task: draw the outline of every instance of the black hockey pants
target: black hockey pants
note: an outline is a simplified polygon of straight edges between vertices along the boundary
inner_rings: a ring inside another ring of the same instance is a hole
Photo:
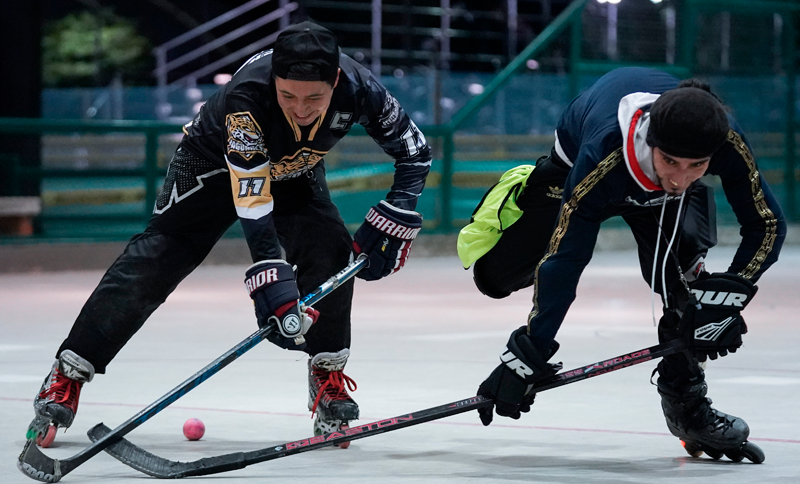
[[[524,212],[517,222],[505,230],[497,244],[474,264],[473,273],[476,286],[486,295],[493,298],[504,298],[516,291],[533,285],[536,267],[545,254],[560,211],[562,190],[570,168],[553,152],[548,156],[540,158],[530,176],[525,190],[516,203]],[[695,182],[684,200],[679,236],[673,247],[683,270],[689,270],[694,262],[716,244],[715,206],[711,189],[702,183]],[[647,207],[627,206],[610,210],[604,217],[621,216],[630,227],[638,247],[638,254],[643,278],[650,284],[658,233],[658,222],[661,204]],[[678,202],[672,201],[667,203],[658,257],[655,291],[661,293],[661,265],[677,216]],[[679,278],[675,263],[670,258],[666,265],[665,276],[668,292],[672,298],[685,291],[679,283]]]
[[[104,373],[107,365],[185,277],[201,263],[221,236],[237,219],[231,193],[231,183],[228,171],[179,147],[169,167],[164,186],[158,198],[154,212],[145,231],[132,237],[121,256],[113,263],[85,304],[57,354],[69,348],[93,364],[97,373]],[[271,191],[276,201],[273,213],[276,229],[288,263],[296,265],[299,290],[303,296],[346,266],[351,258],[351,238],[337,209],[330,199],[323,163],[314,167],[313,177],[303,176],[271,184]],[[308,354],[340,350],[350,346],[350,315],[353,285],[351,280],[314,305],[321,315],[306,336]]]

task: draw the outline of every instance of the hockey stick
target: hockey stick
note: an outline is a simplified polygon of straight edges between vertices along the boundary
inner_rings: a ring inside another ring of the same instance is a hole
[[[17,466],[23,473],[32,478],[44,482],[57,482],[64,476],[155,415],[247,352],[263,340],[275,329],[271,326],[267,326],[257,331],[163,396],[79,453],[67,459],[52,459],[41,452],[32,439],[27,441],[18,459]],[[300,301],[301,305],[310,306],[329,294],[343,283],[351,278],[367,264],[366,256],[361,255],[357,259],[306,296]]]
[[[147,452],[124,438],[104,450],[125,464],[146,474],[159,478],[178,478],[212,474],[239,469],[254,464],[375,435],[455,415],[491,405],[492,401],[480,396],[470,398],[404,415],[321,435],[248,452],[240,452],[205,458],[190,462],[171,461]],[[557,374],[535,384],[530,391],[536,393],[604,374],[678,352],[685,348],[684,340],[677,339],[672,341]],[[98,442],[106,437],[111,430],[101,423],[88,431],[89,438]]]

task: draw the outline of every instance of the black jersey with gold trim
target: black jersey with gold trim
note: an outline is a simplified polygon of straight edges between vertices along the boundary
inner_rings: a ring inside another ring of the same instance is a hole
[[[422,134],[397,101],[368,70],[343,53],[340,59],[341,73],[328,110],[309,126],[299,126],[284,114],[278,103],[272,73],[271,50],[254,55],[235,74],[232,79],[206,102],[195,119],[184,127],[185,136],[184,147],[224,168],[232,167],[245,172],[268,166],[269,181],[274,183],[302,175],[321,162],[332,147],[348,133],[354,124],[360,124],[385,152],[395,160],[395,178],[386,200],[400,208],[413,210],[422,191],[431,163],[431,150]]]

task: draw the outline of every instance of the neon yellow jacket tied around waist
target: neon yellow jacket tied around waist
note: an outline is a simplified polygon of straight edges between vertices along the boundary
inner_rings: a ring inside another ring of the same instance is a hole
[[[458,235],[457,246],[457,251],[464,267],[468,268],[482,256],[495,246],[504,231],[518,220],[523,213],[516,203],[517,199],[526,186],[528,178],[534,167],[533,165],[520,165],[504,173],[501,177],[499,182],[489,189],[473,213],[469,224],[462,228]]]

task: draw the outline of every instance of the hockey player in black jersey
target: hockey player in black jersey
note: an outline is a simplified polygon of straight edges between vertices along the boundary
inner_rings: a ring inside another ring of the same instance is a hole
[[[274,49],[254,55],[236,72],[231,81],[207,101],[194,120],[184,127],[185,134],[168,168],[166,179],[145,232],[133,237],[120,257],[112,264],[80,312],[68,336],[56,353],[56,360],[34,402],[36,416],[27,435],[45,447],[53,441],[57,427],[69,427],[77,410],[80,387],[106,368],[118,352],[184,278],[201,263],[216,242],[237,219],[241,223],[254,264],[245,271],[245,286],[254,301],[258,326],[276,325],[272,342],[286,349],[308,352],[309,409],[317,414],[315,432],[329,432],[359,417],[359,409],[348,393],[356,384],[342,372],[349,356],[352,279],[317,304],[314,311],[298,307],[299,294],[311,291],[348,264],[354,253],[368,255],[368,266],[357,275],[366,280],[378,280],[402,268],[423,219],[414,211],[430,168],[432,154],[426,140],[395,99],[369,71],[341,52],[333,33],[309,21],[286,28],[277,39]],[[356,124],[360,124],[395,162],[394,182],[386,197],[369,210],[364,222],[352,239],[331,199],[325,177],[324,155]]]
[[[602,220],[620,215],[630,227],[637,243],[642,274],[654,292],[661,295],[663,310],[658,329],[660,342],[686,337],[689,350],[663,358],[657,367],[657,385],[669,431],[683,441],[689,453],[762,461],[764,453],[746,440],[750,431],[745,421],[712,408],[700,362],[737,351],[747,330],[740,313],[756,292],[755,282],[777,259],[787,228],[778,203],[761,175],[742,131],[707,85],[693,78],[682,82],[665,72],[642,68],[621,68],[607,74],[571,103],[558,122],[554,150],[534,166],[520,167],[506,174],[485,198],[471,222],[459,235],[459,253],[466,268],[473,264],[474,281],[482,293],[500,299],[519,289],[533,286],[533,306],[526,325],[513,332],[498,366],[482,384],[477,392],[493,400],[496,414],[515,418],[530,410],[534,395],[526,394],[529,385],[555,372],[559,366],[549,362],[558,348],[555,336],[575,296],[580,274],[590,261]],[[711,189],[699,180],[705,174],[718,175],[727,198],[741,226],[742,241],[726,273],[710,274],[704,270],[703,258],[716,243],[715,208]],[[492,408],[479,410],[485,426],[492,420]]]

